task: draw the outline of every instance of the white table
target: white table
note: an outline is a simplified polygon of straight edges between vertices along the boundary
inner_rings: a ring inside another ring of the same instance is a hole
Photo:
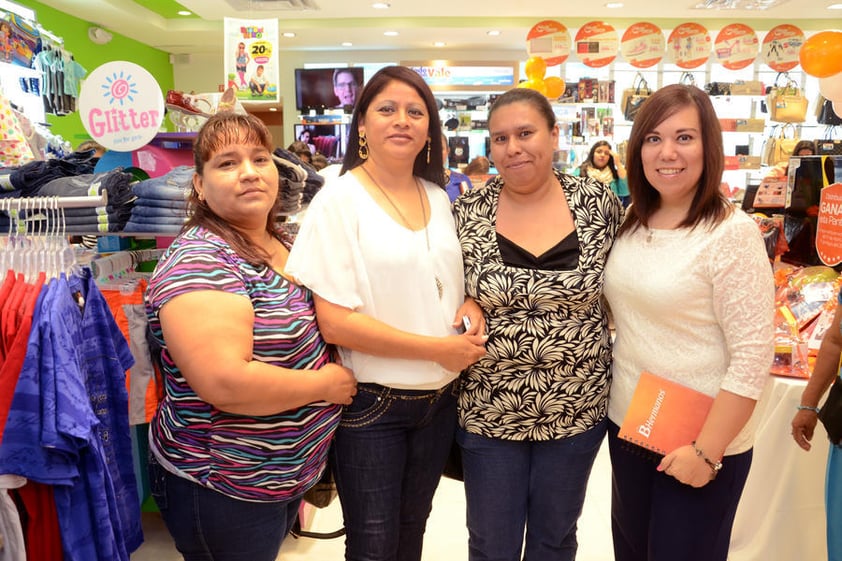
[[[825,530],[824,485],[829,444],[823,426],[819,423],[812,441],[813,446],[809,453],[797,446],[791,436],[791,422],[807,380],[772,376],[758,405],[757,413],[758,421],[752,465],[736,516],[728,557],[729,561],[791,561],[796,560],[827,561]]]

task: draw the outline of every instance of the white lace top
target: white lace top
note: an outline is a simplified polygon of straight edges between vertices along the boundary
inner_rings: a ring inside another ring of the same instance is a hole
[[[651,230],[640,228],[616,240],[605,268],[605,293],[614,317],[616,328],[608,416],[615,424],[621,424],[640,374],[644,370],[666,377],[715,397],[720,389],[758,400],[768,378],[773,356],[774,285],[772,272],[757,225],[741,210],[736,211],[711,231],[703,225],[691,230]],[[750,421],[726,449],[726,454],[742,453],[753,444],[754,424]]]

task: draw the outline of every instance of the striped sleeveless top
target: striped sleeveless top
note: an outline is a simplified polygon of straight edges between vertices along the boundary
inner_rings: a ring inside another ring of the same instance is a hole
[[[193,227],[182,233],[163,255],[151,278],[146,295],[146,308],[153,336],[161,346],[165,395],[150,426],[150,444],[162,464],[174,473],[234,498],[253,501],[284,501],[297,498],[317,481],[324,465],[329,444],[340,417],[341,406],[322,402],[267,416],[247,416],[223,412],[198,397],[188,384],[168,353],[157,312],[171,298],[194,290],[220,290],[249,297],[254,308],[254,359],[292,369],[318,369],[329,361],[328,349],[317,328],[311,291],[291,282],[270,268],[253,266],[242,259],[220,238],[202,227]]]

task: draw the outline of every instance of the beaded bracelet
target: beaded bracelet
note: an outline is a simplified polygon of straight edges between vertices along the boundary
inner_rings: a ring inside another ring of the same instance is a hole
[[[714,462],[707,457],[702,450],[697,447],[695,441],[693,441],[692,446],[694,450],[696,455],[702,459],[708,466],[712,472],[711,479],[714,479],[723,466],[721,462],[722,461]]]
[[[796,408],[798,410],[807,410],[815,412],[818,415],[820,411],[819,407],[803,405],[797,405]]]

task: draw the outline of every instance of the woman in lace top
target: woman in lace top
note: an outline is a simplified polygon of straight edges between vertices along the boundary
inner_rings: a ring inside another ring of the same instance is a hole
[[[669,85],[649,97],[634,121],[627,158],[631,204],[606,265],[605,291],[616,326],[609,408],[609,446],[612,463],[612,520],[616,561],[652,561],[673,560],[726,561],[734,514],[751,464],[754,428],[750,420],[767,378],[773,355],[773,277],[758,228],[752,219],[727,201],[720,190],[724,159],[720,126],[708,96],[695,86]],[[641,371],[649,371],[714,397],[713,405],[697,437],[659,458],[617,437]]]

